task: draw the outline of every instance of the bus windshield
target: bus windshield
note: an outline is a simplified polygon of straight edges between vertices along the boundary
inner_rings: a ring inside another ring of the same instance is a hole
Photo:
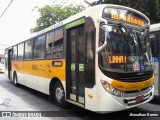
[[[107,26],[108,30],[108,33],[106,37],[107,43],[106,47],[99,53],[100,55],[99,60],[101,68],[108,71],[119,72],[126,72],[144,71],[148,71],[152,70],[151,59],[152,58],[150,50],[149,38],[149,34],[148,34],[145,32],[140,31],[131,29],[127,29],[121,25],[122,26]],[[100,41],[100,45],[102,45],[104,41]]]

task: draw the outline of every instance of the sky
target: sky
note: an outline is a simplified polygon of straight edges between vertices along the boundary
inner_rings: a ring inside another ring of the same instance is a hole
[[[30,29],[36,26],[36,20],[39,17],[38,8],[42,7],[45,5],[53,5],[58,3],[62,1],[63,0],[13,0],[13,1],[10,6],[2,17],[0,17],[0,44],[4,44],[10,46],[25,40],[31,37]],[[1,15],[11,0],[0,0],[0,15]],[[72,3],[83,4],[81,3],[85,0],[66,0],[67,2]],[[94,1],[92,0],[88,0],[89,2]]]

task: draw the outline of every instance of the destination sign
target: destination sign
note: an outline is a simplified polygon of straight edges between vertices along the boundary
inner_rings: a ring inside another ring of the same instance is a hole
[[[141,15],[132,11],[126,10],[127,9],[122,10],[124,9],[112,8],[105,8],[103,13],[103,17],[106,19],[118,20],[119,21],[125,22],[139,26],[143,26],[142,27],[147,23],[147,20]]]
[[[109,64],[125,64],[127,60],[125,59],[127,59],[126,55],[117,55],[111,54],[113,55],[109,55],[108,60],[109,58],[108,62],[109,60]]]

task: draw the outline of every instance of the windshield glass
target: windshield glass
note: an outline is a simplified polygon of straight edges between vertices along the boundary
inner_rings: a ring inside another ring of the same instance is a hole
[[[138,71],[147,71],[152,70],[151,61],[151,57],[149,39],[149,33],[147,36],[147,33],[143,31],[143,32],[135,30],[130,29],[126,29],[125,26],[107,26],[109,32],[108,33],[106,37],[107,37],[107,46],[99,53],[100,57],[99,58],[100,66],[104,69],[109,71],[120,72],[124,72],[129,71],[127,72]],[[100,46],[105,42],[102,40],[100,40]]]

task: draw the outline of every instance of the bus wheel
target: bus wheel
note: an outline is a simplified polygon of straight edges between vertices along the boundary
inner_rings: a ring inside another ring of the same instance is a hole
[[[17,87],[18,86],[18,82],[16,81],[18,81],[17,76],[18,75],[14,74],[13,81],[15,86]]]
[[[54,89],[54,100],[57,105],[64,108],[65,106],[66,108],[65,94],[65,93],[64,89],[62,85],[58,80],[55,84]]]

